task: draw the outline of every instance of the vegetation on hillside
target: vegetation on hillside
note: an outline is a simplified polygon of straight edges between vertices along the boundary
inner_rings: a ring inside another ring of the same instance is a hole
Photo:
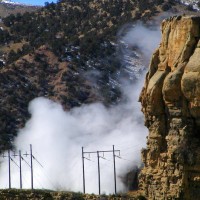
[[[0,18],[6,17],[11,14],[23,13],[28,12],[33,12],[39,9],[41,7],[35,6],[28,6],[17,4],[13,4],[7,3],[0,1]]]
[[[101,101],[108,106],[119,102],[121,95],[119,80],[119,75],[122,65],[116,52],[117,40],[117,32],[123,24],[132,23],[139,19],[146,21],[158,12],[164,4],[166,10],[174,5],[173,1],[155,0],[156,1],[144,0],[107,0],[103,1],[93,0],[59,0],[58,3],[46,3],[46,6],[36,12],[20,14],[16,15],[12,14],[4,18],[2,26],[0,30],[0,67],[0,93],[1,97],[0,104],[1,108],[0,119],[1,126],[0,131],[0,150],[11,148],[13,139],[18,129],[22,127],[29,116],[27,109],[28,102],[41,95],[60,102],[66,110],[84,103],[97,101]],[[5,61],[5,65],[1,60]]]
[[[98,199],[107,200],[145,200],[146,198],[142,196],[135,194],[137,195],[133,195],[129,194],[130,195],[125,194],[109,195],[103,195],[87,194],[71,192],[57,192],[46,190],[21,190],[13,189],[11,190],[0,190],[0,192],[1,200],[7,200],[8,198],[14,200],[25,200],[23,199],[32,200],[38,199],[51,200],[57,199],[62,200],[100,200]]]

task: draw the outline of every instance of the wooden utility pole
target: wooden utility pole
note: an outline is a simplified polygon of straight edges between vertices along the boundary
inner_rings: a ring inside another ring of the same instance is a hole
[[[115,156],[115,147],[113,144],[113,158],[114,172],[114,184],[115,194],[117,194],[117,190],[116,181],[116,169]]]
[[[32,146],[30,143],[30,155],[31,169],[31,188],[33,191],[33,157],[32,150]]]
[[[85,172],[84,159],[84,147],[82,147],[82,162],[83,176],[83,192],[85,195]]]
[[[22,189],[22,167],[21,162],[22,158],[21,154],[21,150],[19,150],[19,160],[20,174],[20,189]]]
[[[9,170],[8,168],[9,172],[9,189],[11,189],[11,164],[10,160],[11,162],[10,150],[8,150],[8,166]]]
[[[101,179],[100,162],[100,158],[104,158],[100,156],[100,153],[113,153],[113,157],[114,173],[114,186],[115,194],[117,193],[116,182],[116,167],[115,156],[116,158],[115,152],[119,152],[120,154],[120,150],[115,150],[114,146],[113,144],[113,148],[112,150],[102,151],[98,151],[84,152],[83,146],[82,149],[82,157],[83,173],[83,191],[85,194],[85,172],[84,159],[91,160],[84,156],[86,154],[97,154],[98,170],[98,186],[99,196],[101,193]]]

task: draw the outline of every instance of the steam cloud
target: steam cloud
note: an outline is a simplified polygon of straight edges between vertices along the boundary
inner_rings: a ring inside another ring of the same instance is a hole
[[[129,30],[123,39],[124,39],[124,42],[130,46],[138,48],[142,54],[143,58],[143,62],[148,63],[153,52],[152,50],[156,50],[155,49],[158,45],[158,43],[160,39],[160,27],[155,24],[155,25],[148,26],[144,26],[141,22],[139,22]]]
[[[140,154],[141,148],[145,146],[147,131],[143,124],[143,118],[138,101],[138,97],[143,84],[143,74],[138,81],[132,85],[124,85],[123,89],[123,93],[127,100],[119,105],[108,109],[100,103],[96,103],[75,108],[66,113],[59,104],[51,101],[42,97],[34,99],[29,106],[29,111],[31,114],[31,118],[26,124],[24,128],[19,131],[18,136],[15,141],[16,150],[20,149],[23,151],[29,150],[29,144],[33,144],[33,154],[43,166],[43,169],[34,159],[34,188],[44,188],[62,190],[82,191],[82,176],[81,147],[85,147],[85,151],[112,150],[112,144],[117,149],[121,150],[121,159],[116,158],[117,186],[118,191],[125,191],[126,189],[121,178],[135,166],[139,166],[141,163]],[[139,23],[125,33],[122,39],[128,45],[133,47],[137,46],[142,53],[140,59],[146,60],[150,58],[152,52],[158,44],[160,37],[158,29],[150,29]],[[114,193],[114,179],[113,172],[112,153],[104,153],[105,160],[100,158],[101,172],[101,191],[107,193]],[[92,161],[85,160],[86,188],[86,193],[98,193],[97,158],[96,154],[84,155]],[[7,162],[4,157],[2,161],[0,176],[0,188],[8,188],[8,169]],[[23,188],[30,188],[30,169],[24,161],[22,162],[23,176]],[[19,188],[19,170],[12,162],[12,187]],[[29,162],[29,157],[22,156]],[[16,163],[18,158],[15,158]]]

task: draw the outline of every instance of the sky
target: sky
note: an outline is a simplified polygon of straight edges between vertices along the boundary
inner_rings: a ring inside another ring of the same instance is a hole
[[[57,0],[12,0],[13,2],[17,2],[25,4],[35,5],[39,5],[43,6],[45,2],[50,2],[48,3],[55,2],[56,4]]]

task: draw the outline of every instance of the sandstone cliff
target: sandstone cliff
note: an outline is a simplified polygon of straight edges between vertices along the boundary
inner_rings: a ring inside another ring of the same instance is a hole
[[[200,17],[188,16],[173,17],[163,21],[161,29],[162,31],[162,39],[159,47],[155,52],[152,57],[149,70],[146,76],[145,85],[141,93],[140,100],[142,106],[142,110],[145,116],[145,124],[149,130],[149,135],[147,141],[147,148],[142,151],[142,158],[144,163],[144,167],[139,176],[140,188],[145,196],[150,200],[173,199],[198,200],[200,193]]]

